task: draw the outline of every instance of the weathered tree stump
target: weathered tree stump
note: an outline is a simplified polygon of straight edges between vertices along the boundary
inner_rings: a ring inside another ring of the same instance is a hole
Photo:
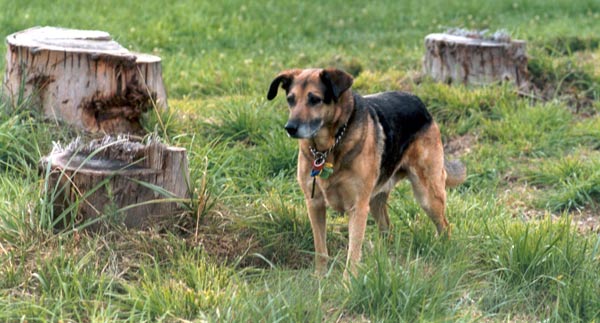
[[[125,138],[116,138],[106,137],[101,140],[96,140],[86,145],[77,139],[65,148],[56,145],[51,154],[43,159],[41,164],[44,170],[50,170],[45,194],[53,203],[54,214],[59,227],[74,223],[94,223],[91,228],[98,228],[107,223],[121,223],[130,228],[145,228],[161,222],[172,221],[175,214],[182,212],[183,203],[190,198],[188,162],[185,149],[167,146],[153,139],[147,144],[130,141]]]
[[[23,97],[30,98],[35,105],[41,107],[46,117],[60,120],[92,132],[124,133],[141,131],[140,116],[155,104],[160,108],[167,108],[166,93],[162,78],[161,62],[160,57],[130,52],[113,40],[108,33],[100,31],[79,30],[50,27],[35,27],[7,36],[6,72],[4,82],[4,89],[14,101]]]
[[[526,46],[526,41],[512,40],[507,36],[483,38],[480,34],[471,33],[465,35],[443,34],[431,34],[425,37],[426,52],[423,63],[424,73],[439,82],[477,85],[505,81],[512,82],[520,88],[528,88],[528,80]]]

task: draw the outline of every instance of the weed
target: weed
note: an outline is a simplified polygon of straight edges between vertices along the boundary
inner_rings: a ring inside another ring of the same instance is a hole
[[[383,248],[364,261],[364,266],[359,275],[351,280],[350,288],[349,305],[351,309],[360,313],[365,313],[377,320],[387,321],[404,322],[419,320],[433,321],[452,316],[451,304],[457,299],[462,274],[458,272],[439,270],[419,257],[409,256],[410,262],[402,262],[390,258],[388,252]],[[462,266],[456,263],[453,268],[457,269]]]
[[[539,96],[546,100],[564,100],[572,112],[587,114],[595,113],[594,102],[600,95],[599,79],[590,72],[590,67],[577,63],[577,61],[573,56],[563,57],[554,57],[543,53],[539,53],[528,61],[528,69],[532,83]]]
[[[593,50],[599,47],[600,43],[600,39],[596,37],[591,37],[569,36],[560,36],[556,38],[551,40],[545,44],[539,44],[545,47],[546,51],[551,55],[569,55],[575,53],[573,52],[588,50]]]
[[[533,184],[546,189],[539,201],[540,206],[548,208],[553,211],[567,211],[582,208],[586,206],[597,208],[600,200],[600,165],[597,153],[593,153],[591,156],[582,158],[582,156],[572,155],[560,160],[552,160],[540,162],[537,168],[528,170],[525,177]]]

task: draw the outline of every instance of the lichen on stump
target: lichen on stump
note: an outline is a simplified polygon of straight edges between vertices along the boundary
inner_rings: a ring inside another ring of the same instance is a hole
[[[497,33],[490,37],[484,37],[482,33],[459,31],[441,34],[437,33],[426,36],[425,41],[426,52],[423,62],[424,73],[436,81],[455,84],[478,85],[500,82],[511,82],[521,89],[526,89],[529,85],[528,80],[526,46],[526,42],[521,40],[511,40],[507,34]]]
[[[156,56],[131,52],[113,40],[108,33],[100,31],[80,30],[49,27],[35,27],[12,34],[7,37],[6,69],[4,80],[4,90],[14,102],[21,97],[29,98],[33,104],[41,109],[47,118],[60,120],[91,132],[122,133],[140,133],[142,129],[140,123],[141,115],[155,105],[159,108],[167,109],[167,99],[162,77],[161,59]]]
[[[52,201],[54,214],[59,227],[76,224],[94,223],[90,226],[97,229],[108,223],[123,224],[129,228],[147,228],[163,222],[174,222],[173,217],[185,211],[185,205],[190,198],[188,165],[186,149],[168,146],[151,138],[147,144],[131,141],[125,137],[107,137],[86,143],[78,138],[64,149],[57,143],[51,153],[41,161],[41,168],[48,172],[45,196]]]

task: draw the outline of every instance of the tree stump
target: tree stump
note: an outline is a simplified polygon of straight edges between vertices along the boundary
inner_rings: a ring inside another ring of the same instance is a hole
[[[161,59],[155,56],[130,52],[113,40],[107,32],[56,28],[52,27],[36,27],[12,34],[7,37],[6,72],[4,82],[4,88],[14,102],[27,97],[37,106],[41,108],[47,118],[57,119],[92,132],[121,133],[141,133],[140,116],[154,105],[161,108],[167,108],[167,98],[162,78]]]
[[[528,80],[526,46],[526,41],[512,40],[508,36],[484,38],[479,34],[474,33],[464,35],[442,34],[430,34],[425,39],[426,52],[423,65],[424,73],[439,82],[478,85],[505,81],[512,82],[520,88],[528,88]]]
[[[49,170],[45,194],[53,203],[53,209],[58,227],[75,224],[92,223],[91,227],[96,229],[107,223],[123,224],[129,228],[146,228],[161,222],[169,221],[173,223],[173,215],[182,212],[184,203],[190,199],[188,162],[185,148],[165,146],[152,138],[148,144],[130,141],[126,138],[105,137],[101,140],[96,140],[86,144],[77,139],[65,148],[56,145],[51,154],[42,160],[41,166],[45,170]]]

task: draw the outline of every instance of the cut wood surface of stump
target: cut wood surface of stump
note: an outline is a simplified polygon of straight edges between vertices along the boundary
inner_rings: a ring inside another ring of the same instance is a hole
[[[58,218],[62,213],[64,218],[58,220],[60,227],[72,223],[94,223],[95,220],[102,219],[91,226],[98,229],[104,222],[123,224],[129,228],[148,228],[158,223],[173,222],[173,216],[182,212],[183,202],[190,199],[188,163],[186,149],[168,146],[152,140],[147,144],[130,141],[125,138],[106,137],[101,140],[96,140],[86,144],[77,139],[65,148],[56,145],[51,154],[43,159],[41,167],[45,170],[50,170],[46,195],[53,201],[54,215]]]
[[[475,33],[465,35],[445,34],[429,34],[425,39],[426,52],[423,62],[424,73],[439,82],[458,84],[466,84],[478,85],[499,82],[512,82],[522,89],[528,87],[528,80],[526,46],[526,42],[521,40],[511,40],[509,36],[484,38]]]
[[[162,77],[161,59],[155,56],[130,52],[112,39],[108,33],[101,31],[80,30],[51,27],[36,27],[12,34],[7,37],[6,69],[4,80],[4,90],[15,101],[21,98],[29,98],[35,106],[40,107],[47,118],[57,119],[92,132],[123,133],[137,133],[141,132],[140,116],[154,105],[160,108],[167,108],[167,99]]]

